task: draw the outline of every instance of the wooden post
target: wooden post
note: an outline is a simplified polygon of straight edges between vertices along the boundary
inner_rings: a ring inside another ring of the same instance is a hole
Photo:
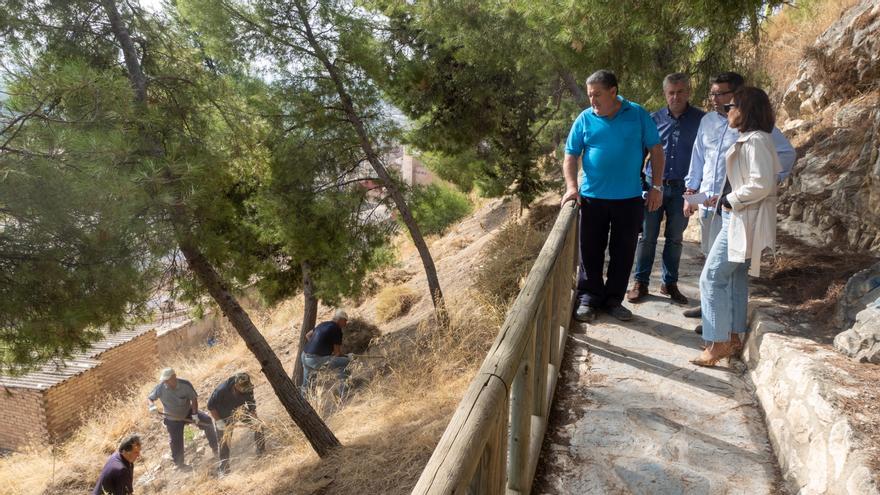
[[[531,431],[532,403],[533,399],[532,358],[534,354],[534,333],[530,341],[512,385],[510,404],[510,422],[508,472],[508,488],[523,492],[528,485],[529,446]]]
[[[553,317],[551,305],[552,299],[553,279],[551,270],[542,291],[542,302],[538,314],[536,328],[535,368],[534,407],[532,413],[540,417],[545,417],[549,411],[547,400],[547,377],[550,349],[555,344],[549,340]]]
[[[568,261],[564,255],[567,249],[563,249],[563,253],[558,259],[553,271],[552,284],[552,306],[553,315],[549,341],[550,354],[549,361],[558,368],[562,358],[562,347],[560,344],[560,327],[566,319],[571,319],[570,313],[565,313],[566,307],[563,303],[563,299],[570,296],[570,290],[566,283],[566,272],[568,265]]]

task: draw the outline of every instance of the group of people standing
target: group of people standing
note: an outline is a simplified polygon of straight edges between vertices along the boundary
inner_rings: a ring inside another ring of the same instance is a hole
[[[566,142],[563,172],[567,186],[561,202],[578,201],[580,210],[579,224],[581,265],[578,275],[578,304],[574,318],[590,323],[603,311],[623,322],[632,319],[632,313],[622,302],[639,303],[647,296],[660,228],[665,217],[660,293],[681,305],[689,302],[677,287],[683,235],[691,216],[697,213],[702,235],[701,249],[706,258],[700,279],[700,306],[684,312],[685,316],[703,318],[696,330],[708,344],[694,364],[709,366],[742,351],[747,324],[748,274],[758,276],[762,250],[775,247],[776,185],[788,175],[796,159],[794,148],[776,127],[771,101],[762,89],[746,86],[741,75],[728,71],[711,78],[709,96],[713,109],[706,113],[690,104],[691,88],[689,75],[676,72],[665,77],[662,86],[667,106],[651,114],[618,94],[618,78],[608,70],[599,70],[585,81],[591,105],[576,118]],[[626,291],[634,260],[635,270],[632,288]],[[603,276],[606,248],[609,253],[607,276]],[[578,183],[578,164],[583,172],[583,180]]]

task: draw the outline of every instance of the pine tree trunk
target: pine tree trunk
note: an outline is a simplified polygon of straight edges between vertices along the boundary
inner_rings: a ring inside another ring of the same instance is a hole
[[[187,221],[180,202],[171,211],[171,220],[177,232],[178,243],[189,267],[207,290],[261,365],[261,370],[272,387],[277,397],[319,456],[323,457],[340,444],[336,437],[314,410],[302,397],[291,379],[287,376],[279,359],[237,300],[224,285],[220,276],[198,248],[187,236]],[[114,34],[121,47],[129,78],[133,88],[135,101],[145,110],[146,100],[146,78],[128,29],[123,23],[114,0],[102,0],[102,6],[106,13]],[[159,140],[147,133],[148,152],[161,157],[163,150]]]
[[[583,108],[587,107],[589,103],[584,89],[581,87],[572,73],[565,69],[558,69],[559,76],[561,77],[572,96],[580,107]]]
[[[217,303],[223,313],[261,365],[261,369],[278,398],[290,416],[303,433],[318,455],[324,457],[334,448],[340,446],[339,441],[314,410],[303,398],[292,380],[287,376],[280,361],[265,339],[236,299],[223,284],[218,274],[198,249],[182,241],[180,248],[189,266]]]
[[[294,384],[301,387],[303,380],[303,369],[301,360],[301,356],[305,343],[305,335],[315,327],[317,315],[318,301],[314,294],[314,289],[312,281],[308,262],[302,262],[303,283],[304,309],[302,323],[299,334],[297,349],[295,356],[294,369],[292,375]]]
[[[366,130],[366,126],[354,107],[353,101],[341,78],[337,68],[330,60],[322,45],[318,41],[313,32],[309,19],[307,9],[300,1],[295,1],[295,5],[304,29],[303,33],[313,53],[319,60],[324,67],[333,83],[339,96],[347,119],[355,129],[358,135],[362,151],[390,194],[401,217],[410,234],[422,260],[430,293],[436,310],[441,315],[445,315],[445,303],[433,259],[427,245],[403,196],[377,154]]]

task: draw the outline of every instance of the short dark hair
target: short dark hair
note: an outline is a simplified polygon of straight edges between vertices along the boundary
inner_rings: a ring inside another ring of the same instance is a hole
[[[128,452],[132,450],[135,445],[141,445],[141,439],[139,435],[135,434],[132,434],[125,437],[120,443],[118,447],[118,452]]]
[[[586,85],[597,84],[602,84],[607,89],[618,87],[618,82],[614,73],[608,70],[602,69],[595,72],[588,77],[586,81]]]
[[[744,85],[745,81],[742,75],[735,72],[722,72],[710,79],[710,84],[723,84],[725,83],[729,85],[731,90],[735,91]]]
[[[775,117],[771,102],[768,96],[764,91],[757,87],[743,86],[734,93],[733,100],[739,113],[732,123],[740,132],[744,132],[760,130],[768,133],[772,132],[775,122]]]

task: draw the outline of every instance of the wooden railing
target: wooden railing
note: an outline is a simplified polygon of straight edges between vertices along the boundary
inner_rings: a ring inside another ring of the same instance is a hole
[[[488,354],[458,407],[413,490],[413,494],[526,494],[530,492],[557,380],[572,309],[574,278],[577,260],[577,209],[569,202],[562,209],[544,245]]]

